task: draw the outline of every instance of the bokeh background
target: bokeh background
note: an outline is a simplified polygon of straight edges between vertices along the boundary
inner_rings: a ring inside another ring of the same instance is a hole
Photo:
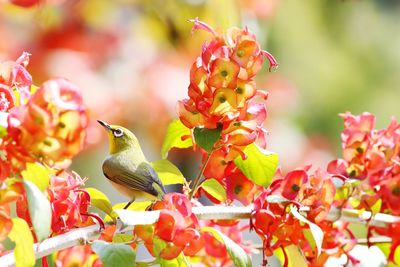
[[[0,0],[0,60],[15,59],[24,51],[32,53],[29,69],[37,86],[50,77],[60,76],[68,78],[82,89],[85,102],[90,110],[91,121],[85,150],[74,161],[72,169],[89,178],[88,184],[105,192],[113,202],[125,201],[107,183],[101,172],[102,161],[107,152],[107,139],[95,119],[126,126],[136,133],[149,160],[159,159],[161,146],[168,122],[176,116],[175,107],[176,101],[186,97],[190,67],[200,51],[202,43],[211,37],[200,31],[191,36],[192,24],[186,21],[196,17],[221,30],[231,26],[248,26],[256,35],[263,48],[272,53],[281,65],[276,72],[269,73],[266,66],[257,79],[258,88],[269,91],[268,107],[269,115],[265,126],[269,131],[268,148],[280,154],[280,165],[285,170],[309,164],[323,169],[329,161],[341,155],[340,136],[342,121],[337,114],[349,111],[356,114],[368,110],[376,115],[378,128],[386,126],[391,116],[400,117],[400,0],[173,0]],[[199,157],[190,150],[170,152],[170,158],[188,178],[193,177],[199,166]]]

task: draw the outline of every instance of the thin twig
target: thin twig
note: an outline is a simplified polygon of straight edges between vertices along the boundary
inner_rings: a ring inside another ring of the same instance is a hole
[[[374,236],[376,237],[371,237],[369,241],[369,244],[374,244],[391,243],[392,241],[392,239],[390,237],[384,236]],[[366,245],[368,244],[368,240],[365,238],[359,238],[355,240],[358,245]],[[262,250],[263,248],[263,244],[255,244],[251,247],[257,250]],[[347,242],[352,242],[352,240],[348,239]]]
[[[198,187],[200,184],[201,179],[205,169],[208,163],[213,152],[212,150],[210,153],[208,153],[205,161],[198,175],[195,179],[193,186],[189,194],[189,199],[192,199],[193,195],[197,192],[198,188]]]
[[[61,235],[47,239],[40,243],[34,245],[35,255],[36,259],[46,256],[58,251],[74,246],[86,244],[92,240],[97,239],[100,234],[100,226],[98,224],[90,226],[76,229]],[[357,210],[344,209],[340,210],[333,208],[328,215],[327,219],[331,221],[343,220],[356,223],[365,223],[369,220],[369,225],[378,226],[385,226],[391,223],[400,223],[400,217],[393,216],[385,214],[377,214],[373,216],[367,211],[361,212]],[[199,220],[205,220],[244,219],[249,219],[253,208],[252,206],[243,207],[229,206],[202,206],[193,208],[192,210]],[[152,224],[158,220],[159,215],[159,211],[144,211],[116,210],[121,219],[117,224],[117,228],[119,232],[132,231],[135,225]],[[0,266],[4,267],[15,266],[14,253],[10,253],[0,257]],[[389,238],[378,242],[390,242]],[[300,209],[304,212],[307,212],[307,209]],[[364,240],[359,239],[361,244]],[[379,243],[373,241],[372,239],[372,243]]]

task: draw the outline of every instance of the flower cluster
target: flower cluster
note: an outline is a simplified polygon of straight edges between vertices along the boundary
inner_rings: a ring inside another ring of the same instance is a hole
[[[400,125],[393,117],[387,129],[375,129],[375,115],[368,113],[364,113],[360,115],[354,115],[346,113],[341,115],[344,119],[344,129],[342,135],[343,158],[332,161],[328,166],[329,173],[336,173],[360,181],[351,196],[349,196],[353,208],[363,209],[377,213],[379,212],[392,214],[397,216],[400,215],[400,208],[399,204],[400,198]],[[374,231],[379,234],[390,236],[393,240],[389,260],[394,261],[394,251],[400,244],[397,236],[399,225],[394,223],[387,228],[370,227],[370,235]]]
[[[213,38],[209,44],[204,44],[201,54],[192,66],[190,73],[190,84],[188,88],[189,98],[178,102],[178,112],[181,122],[190,129],[196,128],[221,129],[220,137],[214,145],[213,151],[204,173],[206,178],[214,178],[224,184],[224,178],[228,175],[225,170],[228,163],[238,156],[246,157],[243,151],[246,146],[257,141],[264,148],[266,144],[265,137],[266,130],[262,127],[267,115],[266,107],[263,101],[257,101],[256,96],[261,96],[261,100],[266,100],[267,94],[263,91],[257,90],[254,78],[261,68],[265,55],[269,61],[271,69],[277,67],[277,63],[270,53],[261,49],[254,35],[247,29],[232,28],[228,29],[225,36],[218,33],[208,25],[195,19],[193,29],[203,29],[212,34]]]
[[[87,123],[87,117],[85,108],[83,104],[81,95],[77,87],[68,81],[63,79],[54,79],[46,82],[30,97],[26,105],[19,106],[10,111],[10,115],[8,119],[8,129],[9,137],[7,145],[6,143],[7,155],[11,158],[17,158],[22,157],[27,158],[22,162],[39,160],[51,166],[58,165],[64,167],[69,166],[62,163],[69,162],[71,158],[81,151],[83,145]]]
[[[80,189],[84,184],[82,179],[76,174],[72,175],[65,173],[62,175],[51,175],[50,180],[50,185],[46,191],[47,196],[51,205],[51,217],[52,215],[51,225],[52,235],[57,235],[68,231],[76,227],[94,224],[88,212],[88,210],[90,203],[90,196],[84,191]],[[26,197],[23,193],[19,198],[17,202],[16,210],[19,217],[25,219],[31,226],[31,220]]]
[[[330,256],[339,256],[346,254],[351,259],[348,253],[354,246],[355,242],[347,242],[355,239],[350,231],[346,234],[348,230],[346,225],[335,224],[327,220],[327,216],[330,209],[335,203],[334,199],[336,191],[333,181],[333,176],[321,170],[317,170],[312,174],[308,174],[309,166],[303,169],[299,169],[289,172],[283,177],[279,172],[269,187],[261,194],[257,198],[254,202],[254,210],[252,214],[251,224],[255,231],[259,234],[263,241],[263,246],[264,256],[272,256],[275,250],[282,248],[285,254],[285,247],[292,245],[296,245],[301,247],[305,257],[310,265],[317,266],[322,266]],[[318,257],[318,252],[306,236],[304,231],[310,229],[310,224],[317,224],[324,232],[324,241],[322,244],[322,252]],[[295,216],[292,209],[299,210],[302,208],[307,211],[302,215],[297,211]],[[264,263],[266,265],[266,257]]]
[[[77,87],[67,80],[61,79],[55,79],[45,82],[37,89],[32,89],[32,80],[30,75],[24,67],[28,64],[29,54],[25,53],[15,62],[6,62],[1,65],[0,86],[3,90],[0,94],[3,111],[9,112],[8,119],[7,134],[0,142],[0,147],[2,154],[0,161],[0,178],[3,179],[24,169],[26,162],[42,162],[50,166],[67,167],[71,158],[81,151],[84,141],[88,118],[85,106],[83,104],[81,95]]]
[[[342,115],[345,123],[345,128],[342,135],[343,158],[331,162],[328,167],[328,171],[332,173],[339,173],[350,178],[362,180],[363,189],[364,193],[369,193],[370,198],[375,200],[382,198],[383,205],[381,211],[389,211],[395,215],[400,215],[400,209],[397,203],[400,195],[400,124],[393,118],[387,128],[378,130],[374,129],[375,125],[375,116],[369,113],[364,113],[360,115],[354,115],[347,113]],[[364,204],[373,205],[375,202],[367,201],[362,201]],[[363,208],[370,210],[372,206],[359,206]]]
[[[188,94],[190,98],[178,102],[178,111],[181,122],[189,128],[202,127],[213,129],[222,124],[221,142],[225,145],[224,150],[241,150],[242,147],[254,142],[259,136],[263,136],[262,124],[267,116],[265,106],[251,101],[256,94],[266,97],[265,93],[256,89],[254,78],[262,66],[264,55],[268,57],[271,67],[277,66],[275,59],[267,52],[261,49],[254,36],[247,28],[243,29],[233,28],[229,29],[225,38],[203,22],[194,19],[194,29],[203,29],[213,34],[212,42],[203,46],[202,53],[191,67]]]
[[[60,176],[52,176],[50,182],[50,186],[47,190],[52,210],[52,230],[54,234],[59,234],[67,231],[75,227],[83,226],[88,224],[92,224],[92,220],[90,220],[88,209],[90,202],[90,198],[86,191],[80,189],[84,184],[83,180],[75,173],[73,175],[65,174],[66,177]]]
[[[161,258],[166,259],[174,259],[182,252],[188,256],[194,256],[204,245],[204,239],[198,230],[199,226],[196,216],[192,212],[192,204],[185,195],[177,193],[170,193],[165,196],[163,201],[156,202],[153,206],[153,210],[160,210],[160,215],[156,225],[144,225],[136,226],[134,231],[137,236],[141,238],[149,251],[154,255],[154,245],[155,239],[159,239],[164,246],[158,253]]]
[[[87,192],[80,189],[83,185],[83,181],[77,174],[71,175],[63,171],[62,167],[66,167],[66,163],[81,150],[83,144],[87,122],[87,113],[80,93],[76,86],[64,79],[55,79],[47,81],[39,87],[32,86],[32,78],[26,68],[29,62],[29,53],[24,53],[15,61],[0,62],[0,103],[1,127],[0,152],[0,241],[5,240],[13,225],[10,206],[13,202],[17,202],[16,211],[18,217],[23,218],[28,225],[34,229],[30,216],[31,212],[25,184],[25,180],[32,182],[32,186],[44,194],[43,201],[49,202],[51,209],[51,214],[44,213],[51,217],[51,235],[61,234],[75,227],[94,223],[88,213],[90,198]]]

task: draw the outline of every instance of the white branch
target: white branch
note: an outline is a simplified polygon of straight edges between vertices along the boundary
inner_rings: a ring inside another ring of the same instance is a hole
[[[97,239],[100,234],[100,226],[98,224],[90,226],[72,230],[64,234],[47,239],[38,244],[34,244],[35,256],[38,259],[67,248],[88,243],[92,240]],[[340,210],[335,208],[330,211],[327,219],[332,221],[343,220],[358,223],[364,223],[369,222],[369,225],[380,226],[386,226],[387,224],[400,222],[400,217],[397,217],[385,214],[377,214],[373,217],[370,212],[346,209]],[[227,206],[201,206],[192,208],[193,212],[199,220],[204,220],[243,219],[249,219],[252,211],[252,206],[243,207]],[[135,225],[152,224],[158,220],[159,216],[159,211],[142,211],[118,210],[116,211],[121,219],[117,223],[117,228],[119,232],[132,231]],[[14,253],[10,253],[0,258],[0,266],[4,267],[15,266]]]
[[[4,112],[0,112],[0,127],[7,128],[8,124],[8,121],[7,121],[9,113]]]

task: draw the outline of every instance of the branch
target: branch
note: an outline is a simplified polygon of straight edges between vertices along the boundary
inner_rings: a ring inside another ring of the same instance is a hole
[[[97,239],[100,234],[100,226],[96,224],[94,225],[72,230],[69,232],[55,237],[49,238],[40,243],[34,244],[35,255],[36,259],[44,257],[58,251],[75,246],[90,243],[90,240]],[[333,208],[328,215],[327,219],[331,221],[344,220],[356,223],[364,223],[369,222],[369,225],[383,227],[391,223],[400,223],[400,217],[393,216],[385,214],[377,214],[373,217],[371,212],[346,209],[341,210]],[[243,207],[227,206],[202,206],[193,208],[192,210],[199,220],[210,220],[239,219],[249,219],[253,208],[252,206]],[[117,228],[119,232],[132,231],[135,225],[152,224],[158,220],[160,211],[145,211],[115,210],[121,219],[117,223]],[[15,265],[14,257],[14,253],[10,253],[0,257],[0,266],[6,267]],[[307,208],[299,211],[307,212]]]
[[[7,121],[9,113],[5,112],[0,112],[0,127],[7,128],[8,124],[8,121]]]

